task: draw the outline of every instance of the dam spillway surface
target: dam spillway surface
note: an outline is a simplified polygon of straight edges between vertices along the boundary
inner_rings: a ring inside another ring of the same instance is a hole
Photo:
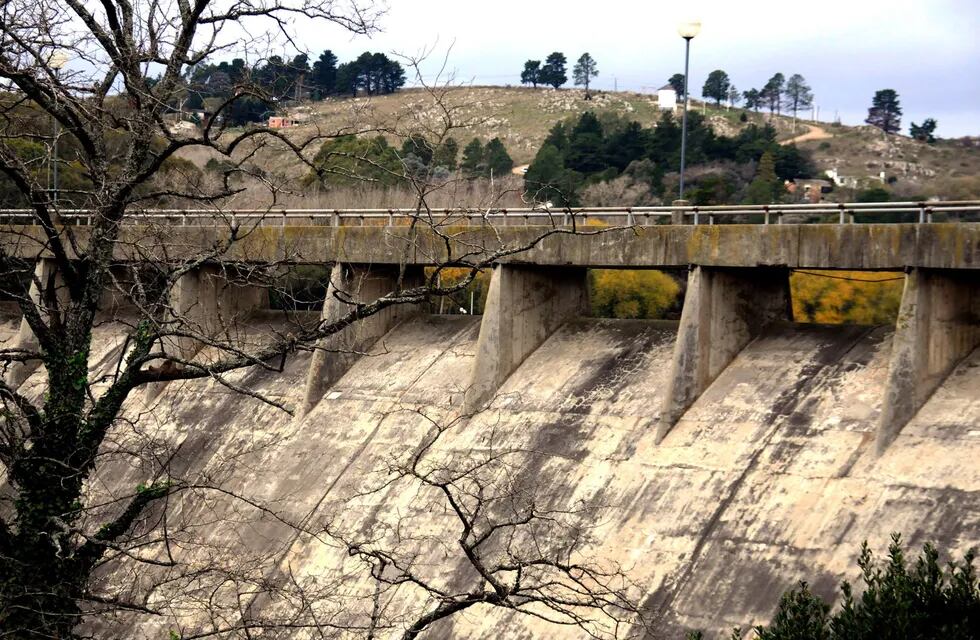
[[[592,504],[603,517],[590,524],[590,554],[617,562],[635,583],[644,614],[667,637],[680,637],[691,627],[713,632],[768,620],[782,592],[806,578],[820,595],[832,597],[841,578],[855,579],[855,559],[864,539],[880,548],[895,531],[914,547],[930,539],[954,554],[980,542],[980,351],[975,350],[959,364],[880,457],[874,455],[875,428],[880,414],[893,334],[889,328],[780,324],[752,340],[705,390],[658,445],[655,435],[677,329],[671,323],[577,318],[562,324],[505,379],[485,410],[454,423],[439,445],[464,457],[492,445],[529,452],[524,472],[553,504]],[[138,427],[121,425],[108,446],[123,450],[128,442],[153,443],[178,477],[205,478],[269,507],[262,513],[206,493],[185,493],[170,516],[175,549],[191,567],[226,560],[272,583],[308,579],[324,582],[352,567],[350,558],[310,533],[324,522],[364,533],[395,512],[418,532],[452,541],[456,533],[447,514],[419,507],[416,496],[386,489],[357,497],[367,487],[378,487],[378,470],[412,451],[436,423],[457,419],[477,349],[480,319],[463,316],[423,316],[398,324],[344,374],[305,417],[293,418],[277,408],[208,380],[169,385],[148,407],[134,401],[127,411],[143,416]],[[569,638],[569,630],[485,607],[450,619],[430,630],[430,637]],[[291,407],[301,403],[309,353],[288,359],[282,371],[258,368],[232,375],[229,381]],[[110,496],[127,494],[148,470],[117,456],[90,483],[90,492]],[[447,562],[440,548],[421,548],[418,558],[447,584],[463,585],[472,578],[464,565]],[[142,619],[139,629],[120,617],[116,631],[127,637],[160,637],[168,622]],[[122,348],[107,325],[98,339],[103,366]],[[110,585],[138,579],[124,561],[102,577]],[[252,321],[255,334],[277,330],[274,315]],[[198,585],[177,582],[169,587],[193,599]],[[261,596],[249,604],[256,611],[281,605]],[[270,514],[306,525],[301,533]],[[193,619],[193,607],[169,612]]]

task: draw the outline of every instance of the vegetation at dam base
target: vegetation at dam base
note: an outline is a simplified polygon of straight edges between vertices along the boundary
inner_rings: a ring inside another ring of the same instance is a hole
[[[904,274],[851,271],[829,271],[808,270],[794,272],[789,276],[794,319],[799,322],[826,324],[847,324],[878,325],[892,323],[897,316],[904,282]],[[658,270],[591,269],[588,280],[591,315],[597,317],[628,319],[679,319],[685,281],[683,273],[670,273]],[[482,314],[489,286],[489,273],[483,272],[464,290],[452,295],[453,303],[443,308],[450,313],[463,311]],[[455,283],[468,276],[466,270],[449,268],[440,272],[444,283]],[[305,297],[311,300],[319,299],[315,293]],[[325,291],[325,285],[320,285],[319,292]]]
[[[974,565],[975,551],[970,549],[959,563],[951,561],[944,567],[939,563],[939,551],[928,542],[912,566],[906,559],[900,535],[893,534],[886,561],[876,560],[867,543],[863,544],[857,563],[862,572],[863,592],[857,596],[851,584],[845,580],[840,586],[841,606],[831,615],[831,605],[812,592],[805,581],[783,595],[769,625],[755,627],[754,636],[761,640],[905,640],[912,639],[973,640],[980,634],[980,583]],[[704,640],[704,634],[696,631],[688,634],[688,640]],[[737,629],[731,635],[732,640],[742,639],[741,631]]]

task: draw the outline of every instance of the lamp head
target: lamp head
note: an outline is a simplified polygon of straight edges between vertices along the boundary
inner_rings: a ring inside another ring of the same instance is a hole
[[[681,37],[688,40],[692,39],[698,35],[701,29],[701,21],[693,20],[680,23],[678,27],[678,32]]]

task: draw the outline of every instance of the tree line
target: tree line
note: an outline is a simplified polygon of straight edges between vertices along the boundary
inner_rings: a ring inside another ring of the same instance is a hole
[[[543,66],[540,60],[529,59],[525,63],[521,75],[521,83],[537,88],[539,84],[549,86],[557,89],[567,83],[568,79],[566,67],[567,59],[563,53],[557,51],[550,54],[545,60]],[[573,81],[576,86],[583,86],[586,93],[586,99],[590,98],[590,87],[592,79],[599,75],[597,61],[587,52],[581,55],[572,70]]]
[[[872,105],[869,109],[865,122],[882,130],[887,134],[895,134],[901,130],[901,122],[902,110],[898,93],[892,89],[877,90],[872,100]],[[911,137],[921,142],[932,143],[936,141],[935,132],[938,122],[933,118],[926,118],[920,125],[914,122],[910,124],[909,133]]]
[[[238,96],[230,105],[226,116],[231,124],[236,125],[263,120],[278,102],[305,99],[319,100],[330,96],[355,95],[361,90],[368,95],[383,95],[392,93],[404,86],[406,79],[404,68],[399,62],[382,53],[365,52],[353,60],[338,64],[339,60],[331,50],[325,50],[311,65],[308,54],[298,54],[288,61],[276,54],[250,67],[242,57],[216,63],[204,62],[189,68],[186,74],[187,98],[183,106],[187,109],[205,109],[207,100],[225,101]]]
[[[640,123],[605,114],[601,118],[592,112],[585,112],[576,120],[558,123],[552,128],[528,169],[525,179],[527,192],[540,201],[549,201],[561,206],[578,204],[583,190],[590,185],[626,176],[648,187],[651,195],[663,198],[669,197],[674,187],[667,177],[679,164],[681,141],[681,126],[672,114],[665,113],[655,128],[644,128]],[[701,177],[692,176],[692,191],[687,194],[695,204],[725,204],[751,198],[770,202],[782,193],[783,180],[812,176],[815,170],[808,154],[793,145],[779,145],[776,141],[776,130],[770,125],[750,125],[733,137],[717,135],[701,114],[689,113],[687,155],[689,166],[714,164],[719,170]],[[757,164],[760,171],[765,171],[765,187],[757,187],[754,195],[743,175],[746,168],[754,169]]]
[[[511,173],[514,163],[501,139],[496,137],[485,143],[475,137],[463,148],[460,158],[460,145],[454,137],[448,136],[436,143],[419,134],[412,134],[405,138],[400,147],[392,146],[384,136],[367,137],[350,135],[334,138],[324,142],[313,160],[314,167],[304,179],[305,186],[316,184],[326,187],[357,186],[368,182],[380,187],[389,187],[416,181],[446,182],[457,170],[463,178],[497,178]]]
[[[732,82],[730,76],[723,69],[716,69],[709,74],[702,88],[702,97],[714,101],[717,107],[725,100],[733,107],[744,101],[744,108],[758,112],[765,107],[772,114],[779,115],[784,108],[797,117],[798,113],[813,106],[813,90],[801,74],[793,74],[788,79],[781,73],[776,73],[760,88],[753,88],[740,92]],[[891,88],[876,91],[865,122],[882,130],[888,134],[898,133],[901,129],[902,110],[897,92]],[[911,123],[909,133],[916,140],[931,143],[936,141],[934,133],[938,123],[934,118],[926,118],[921,124]],[[684,96],[684,74],[676,73],[669,78],[668,82],[680,98]]]

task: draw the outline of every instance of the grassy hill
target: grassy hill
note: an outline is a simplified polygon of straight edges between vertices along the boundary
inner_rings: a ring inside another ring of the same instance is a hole
[[[883,171],[894,197],[980,198],[980,141],[973,139],[942,141],[929,145],[904,136],[885,136],[877,129],[866,126],[854,127],[800,121],[794,126],[791,118],[716,107],[695,101],[692,108],[704,113],[718,134],[732,135],[750,123],[773,122],[781,140],[788,141],[815,128],[813,138],[798,143],[799,147],[812,151],[818,170],[835,169],[842,175],[859,178],[870,186]],[[650,127],[661,117],[654,96],[630,92],[602,92],[585,101],[584,91],[497,87],[462,87],[445,90],[443,102],[455,121],[473,125],[453,133],[462,147],[474,136],[486,141],[499,136],[517,165],[530,163],[554,123],[590,111],[621,116]],[[299,141],[318,132],[381,130],[398,145],[398,135],[437,126],[446,113],[423,91],[415,89],[378,97],[336,98],[291,108],[289,113],[308,118],[302,125],[285,131],[290,138]],[[308,168],[283,149],[271,144],[254,151],[254,164],[292,188]],[[302,200],[306,206],[390,206],[390,198],[379,198],[349,193],[344,203]],[[210,157],[204,152],[194,152],[184,156],[203,167]],[[855,195],[845,189],[836,194],[844,198]],[[310,148],[310,158],[318,150]]]

